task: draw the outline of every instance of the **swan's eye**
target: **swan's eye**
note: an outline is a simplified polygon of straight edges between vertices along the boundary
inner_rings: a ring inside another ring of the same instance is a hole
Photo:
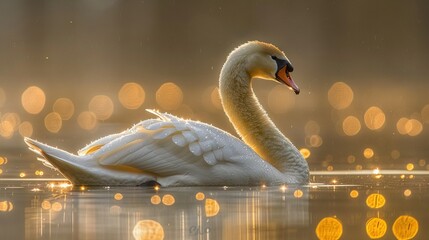
[[[279,59],[275,56],[271,56],[272,59],[277,61]]]

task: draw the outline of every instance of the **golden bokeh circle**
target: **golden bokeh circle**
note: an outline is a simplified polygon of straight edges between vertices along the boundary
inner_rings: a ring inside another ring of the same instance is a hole
[[[201,201],[205,199],[205,194],[201,192],[197,192],[199,193],[196,193],[195,197],[197,201],[198,200]]]
[[[359,196],[359,192],[356,190],[352,190],[352,192],[351,190],[349,194],[351,198],[357,198]]]
[[[51,204],[48,200],[44,200],[41,204],[42,209],[46,210],[51,209]]]
[[[320,147],[323,143],[323,138],[322,140],[321,136],[314,134],[316,135],[311,135],[309,139],[309,143],[311,147]]]
[[[70,99],[66,98],[58,98],[54,103],[53,107],[53,111],[58,113],[61,116],[62,120],[68,120],[73,116],[75,108],[73,103]]]
[[[343,120],[343,124],[342,125],[344,133],[348,136],[354,136],[359,133],[359,132],[361,129],[361,125],[359,119],[354,116],[348,116]]]
[[[366,205],[371,208],[377,209],[382,207],[385,205],[386,201],[385,197],[381,194],[377,193],[373,193],[368,196],[366,200]]]
[[[387,230],[387,222],[380,218],[374,217],[372,218],[370,218],[366,223],[366,232],[370,239],[377,239],[382,238],[385,234]]]
[[[55,133],[59,132],[62,126],[62,120],[61,116],[57,113],[56,112],[52,112],[48,114],[47,114],[45,118],[44,117],[44,122],[46,129],[50,132]]]
[[[392,226],[392,231],[395,236],[398,240],[406,240],[414,238],[417,235],[419,227],[418,221],[413,217],[408,215],[403,215],[398,217],[395,221]]]
[[[311,154],[310,150],[306,148],[301,148],[300,151],[301,155],[305,158],[303,159],[307,159]]]
[[[302,190],[298,189],[296,189],[293,194],[295,198],[301,198],[304,194]]]
[[[412,195],[412,191],[409,189],[405,189],[403,193],[404,196],[406,197],[410,197]]]
[[[144,103],[145,99],[145,92],[143,88],[140,84],[133,82],[128,82],[130,83],[125,83],[121,88],[118,93],[118,98],[120,102],[125,108],[130,109],[137,109]]]
[[[419,120],[415,119],[411,119],[407,121],[406,125],[406,129],[411,129],[406,133],[410,136],[415,136],[419,135],[422,131],[423,130],[423,126],[421,122]]]
[[[96,115],[92,112],[88,111],[84,111],[79,114],[78,119],[77,117],[78,124],[81,128],[86,130],[90,130],[94,129],[97,123]]]
[[[167,206],[170,206],[174,204],[175,203],[175,199],[173,195],[169,194],[165,194],[162,198],[162,203]]]
[[[406,169],[409,171],[412,171],[414,168],[414,164],[413,163],[409,163],[406,165]]]
[[[374,152],[372,148],[365,148],[363,152],[363,156],[367,159],[369,159],[373,157],[374,156]]]
[[[319,240],[339,240],[342,235],[343,231],[343,227],[341,222],[337,218],[333,217],[326,217],[321,220],[320,221],[317,226],[315,231],[317,236]]]
[[[305,125],[304,130],[306,135],[309,136],[314,135],[318,135],[320,132],[320,126],[317,122],[313,120],[309,120]]]
[[[211,217],[215,216],[219,213],[220,209],[220,207],[218,203],[215,199],[207,198],[206,197],[205,206],[205,213],[206,217]]]
[[[397,122],[396,126],[398,131],[401,135],[405,135],[409,133],[411,131],[412,125],[408,123],[409,121],[409,119],[404,117],[401,117]]]
[[[43,109],[45,104],[46,98],[44,91],[40,88],[36,86],[30,86],[22,93],[21,97],[21,101],[22,105],[25,110],[26,111],[31,114],[36,114],[40,113]]]
[[[336,109],[339,110],[349,107],[353,100],[354,96],[353,91],[350,86],[343,82],[335,82],[331,87],[328,92],[328,100],[331,106]]]
[[[133,229],[133,235],[135,240],[163,240],[164,238],[164,230],[161,224],[153,220],[141,220],[136,223],[136,224]]]
[[[181,105],[183,101],[183,93],[180,87],[175,84],[171,82],[167,82],[167,83],[162,84],[158,90],[156,92],[156,101],[159,106],[164,109],[169,111],[178,109]]]
[[[122,200],[123,199],[123,195],[121,193],[117,193],[114,195],[114,199],[118,201]]]
[[[62,210],[63,208],[62,204],[59,202],[55,202],[51,205],[51,209],[54,211],[58,212]]]
[[[155,205],[157,205],[161,203],[161,199],[159,195],[153,195],[151,198],[151,203]]]
[[[369,129],[373,130],[377,130],[383,127],[384,124],[386,119],[384,113],[379,107],[373,106],[369,108],[368,108],[364,115],[364,120],[365,124]]]
[[[108,96],[104,95],[97,95],[93,97],[89,103],[88,107],[90,112],[93,112],[98,120],[106,120],[110,118],[113,113],[114,109],[114,105],[112,100]]]

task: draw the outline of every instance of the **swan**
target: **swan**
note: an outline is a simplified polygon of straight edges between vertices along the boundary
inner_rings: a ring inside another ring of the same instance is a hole
[[[307,162],[289,139],[284,136],[270,119],[258,101],[252,89],[252,79],[256,78],[280,82],[298,94],[300,90],[289,74],[294,70],[286,55],[274,45],[258,41],[250,41],[239,46],[230,53],[221,70],[219,82],[219,90],[222,104],[225,112],[241,139],[211,125],[199,121],[185,120],[170,114],[152,110],[147,110],[158,117],[153,119],[147,119],[120,133],[109,135],[91,143],[79,151],[76,155],[29,138],[23,139],[30,149],[39,155],[39,159],[46,165],[58,170],[75,185],[142,185],[146,183],[153,183],[165,186],[215,185],[221,186],[232,185],[253,185],[308,184],[309,172]]]

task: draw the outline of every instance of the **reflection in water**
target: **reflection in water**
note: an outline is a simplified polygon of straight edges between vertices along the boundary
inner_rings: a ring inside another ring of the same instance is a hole
[[[429,230],[423,227],[429,225],[429,215],[424,210],[429,199],[426,175],[415,175],[411,180],[406,172],[386,176],[381,169],[378,174],[362,175],[314,175],[313,184],[299,187],[295,186],[227,187],[135,188],[82,188],[74,189],[66,182],[49,183],[25,181],[14,182],[0,181],[0,229],[6,239],[184,239],[426,239]]]

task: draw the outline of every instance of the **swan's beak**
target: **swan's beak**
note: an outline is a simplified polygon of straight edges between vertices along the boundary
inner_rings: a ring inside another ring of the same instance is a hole
[[[300,93],[300,89],[299,88],[295,83],[290,75],[288,70],[287,69],[287,65],[285,65],[277,71],[276,75],[276,79],[280,82],[285,84],[298,95]]]

